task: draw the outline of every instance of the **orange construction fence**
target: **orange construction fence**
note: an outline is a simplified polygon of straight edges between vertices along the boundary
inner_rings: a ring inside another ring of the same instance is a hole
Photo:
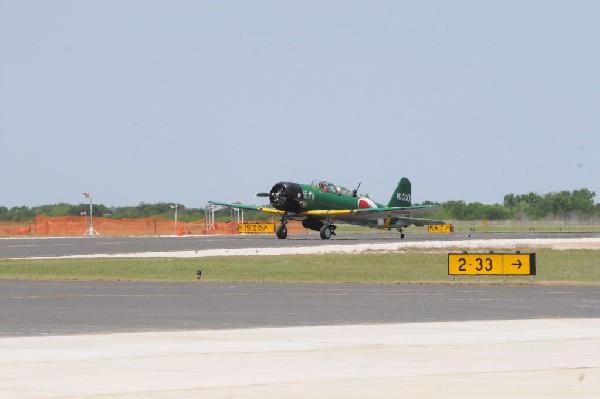
[[[161,218],[127,219],[112,219],[100,217],[93,217],[93,228],[99,235],[114,236],[144,236],[177,235],[230,234],[238,234],[238,222],[214,222],[214,229],[206,230],[206,223],[204,219],[191,222],[177,222],[177,224],[172,220]],[[79,216],[52,217],[39,215],[32,221],[0,221],[0,236],[78,236],[86,234],[90,229],[90,222],[87,217]],[[300,222],[290,221],[287,225],[289,233],[306,233],[307,231]]]

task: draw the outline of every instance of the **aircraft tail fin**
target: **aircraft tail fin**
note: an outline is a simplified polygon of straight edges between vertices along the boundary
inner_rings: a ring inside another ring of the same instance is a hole
[[[389,202],[388,207],[407,207],[411,206],[411,183],[407,177],[403,177],[399,182],[397,187],[392,196]]]

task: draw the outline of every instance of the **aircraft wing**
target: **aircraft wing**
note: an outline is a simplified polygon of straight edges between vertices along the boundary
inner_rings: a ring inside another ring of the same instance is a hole
[[[324,218],[330,216],[346,215],[356,213],[356,210],[317,210],[313,211],[308,211],[300,214],[288,213],[288,218],[294,220],[303,220],[307,216],[320,216]],[[273,208],[242,204],[234,203],[228,203],[213,201],[207,201],[211,204],[231,208],[264,212],[270,214],[283,215],[287,212]]]
[[[310,217],[318,219],[324,219],[331,216],[333,219],[352,224],[360,224],[374,220],[390,218],[397,218],[401,220],[403,225],[414,225],[419,226],[444,224],[444,221],[438,220],[411,217],[411,215],[422,213],[431,212],[439,209],[439,206],[431,205],[420,205],[422,206],[399,207],[372,208],[356,209],[334,210],[313,210],[300,213],[301,214],[288,213],[289,219],[296,220],[301,220],[306,217]],[[278,215],[284,215],[286,212],[272,208],[252,205],[219,202],[215,201],[209,201],[210,204],[239,209],[257,211]]]
[[[430,212],[438,210],[440,206],[430,205],[423,205],[421,206],[399,207],[373,208],[360,209],[349,211],[352,212],[347,214],[333,215],[335,219],[349,223],[358,224],[369,221],[381,219],[394,218],[401,220],[403,225],[414,225],[418,226],[431,225],[438,225],[445,224],[445,221],[414,217],[411,215]]]
[[[232,208],[247,210],[259,211],[271,214],[283,215],[285,212],[273,208],[256,206],[254,205],[237,204],[231,203],[226,203],[213,201],[209,201],[210,204],[222,206]]]

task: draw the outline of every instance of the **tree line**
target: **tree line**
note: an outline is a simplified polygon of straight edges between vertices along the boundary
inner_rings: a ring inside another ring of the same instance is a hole
[[[62,216],[89,216],[90,210],[89,204],[81,204],[75,205],[64,203],[57,204],[37,206],[29,208],[25,206],[9,208],[0,205],[0,220],[22,221],[35,219],[35,215],[53,216],[57,217]],[[169,203],[165,203],[147,204],[142,202],[137,206],[109,207],[102,204],[93,204],[93,216],[100,216],[113,219],[121,219],[126,218],[137,219],[155,217],[160,217],[168,219],[174,219],[175,211]],[[198,220],[204,218],[204,209],[200,208],[187,208],[182,205],[178,205],[177,210],[177,219],[183,222],[188,222]]]
[[[542,195],[531,192],[527,194],[516,195],[511,193],[504,196],[503,204],[485,205],[477,202],[469,203],[462,201],[448,201],[442,204],[442,209],[434,215],[441,219],[464,220],[538,220],[548,218],[562,219],[588,217],[600,217],[600,204],[594,204],[596,193],[585,188],[581,190],[553,192]]]
[[[458,200],[441,203],[441,209],[428,217],[446,220],[537,220],[547,218],[600,217],[600,204],[594,204],[596,193],[585,188],[579,190],[554,192],[541,195],[533,192],[517,195],[511,193],[504,196],[503,204],[483,204],[478,202],[468,203]],[[83,204],[73,205],[65,203],[29,207],[24,206],[9,208],[0,205],[0,220],[22,221],[33,220],[36,215],[53,216],[80,216],[89,215],[89,204]],[[109,207],[102,204],[93,204],[94,216],[101,216],[114,219],[130,218],[134,219],[154,217],[161,217],[174,220],[175,212],[170,203],[163,203],[151,204],[141,203],[137,206]],[[187,208],[182,205],[178,205],[178,220],[185,222],[199,220],[205,217],[204,208]],[[259,212],[246,212],[245,220],[269,220],[272,216]],[[217,218],[221,220],[230,216],[230,211],[219,211]],[[427,201],[422,204],[435,204]]]

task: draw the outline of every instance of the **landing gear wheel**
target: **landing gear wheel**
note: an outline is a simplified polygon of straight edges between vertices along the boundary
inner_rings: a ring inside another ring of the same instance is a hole
[[[331,228],[327,225],[325,225],[321,227],[320,231],[320,235],[321,239],[330,239],[330,238],[332,234]]]
[[[400,238],[403,239],[405,238],[405,233],[404,235],[403,231],[401,227],[396,230],[400,233]]]
[[[276,230],[276,234],[277,238],[282,239],[286,239],[287,235],[287,227],[284,225],[279,225]]]

